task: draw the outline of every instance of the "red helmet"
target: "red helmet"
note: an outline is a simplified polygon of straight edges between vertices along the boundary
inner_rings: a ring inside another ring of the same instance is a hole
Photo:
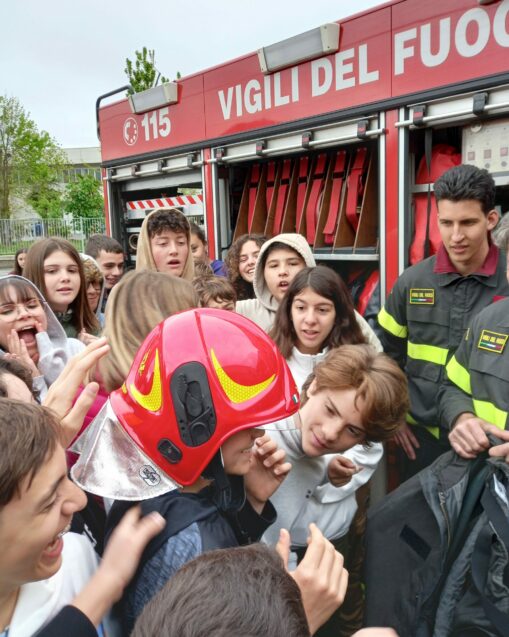
[[[223,443],[236,432],[280,420],[294,413],[299,407],[298,391],[285,360],[272,340],[255,324],[239,314],[222,310],[202,308],[190,310],[171,316],[153,329],[139,349],[124,386],[110,395],[111,407],[121,426],[147,458],[179,485],[190,485],[198,479]]]

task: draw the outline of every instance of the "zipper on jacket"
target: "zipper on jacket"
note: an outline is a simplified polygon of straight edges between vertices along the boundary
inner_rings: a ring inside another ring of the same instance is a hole
[[[446,523],[447,531],[447,546],[450,547],[451,538],[451,534],[450,523],[445,505],[445,495],[443,491],[438,492],[439,499],[439,503]]]

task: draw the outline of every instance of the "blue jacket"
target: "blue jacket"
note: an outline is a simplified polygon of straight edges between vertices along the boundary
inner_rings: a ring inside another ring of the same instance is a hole
[[[271,503],[267,503],[261,515],[257,514],[246,499],[242,479],[229,477],[232,484],[233,501],[229,511],[221,511],[214,502],[214,490],[210,486],[197,493],[185,493],[175,491],[141,503],[143,515],[156,510],[166,519],[165,529],[149,543],[141,559],[138,569],[121,602],[125,634],[130,634],[136,620],[143,608],[181,566],[206,551],[243,545],[258,541],[269,525],[276,520],[276,512]],[[107,535],[111,532],[125,512],[134,503],[128,502],[116,502],[109,513]]]

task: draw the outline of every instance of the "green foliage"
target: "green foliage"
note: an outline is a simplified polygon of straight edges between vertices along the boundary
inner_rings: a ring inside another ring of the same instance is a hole
[[[136,49],[135,54],[136,58],[133,66],[131,59],[126,58],[126,66],[124,70],[129,80],[130,85],[135,93],[149,89],[155,86],[160,82],[162,84],[170,81],[160,74],[155,66],[155,54],[154,50],[149,50],[144,46],[141,52]]]
[[[34,209],[40,214],[43,219],[51,219],[60,218],[63,216],[64,210],[62,198],[62,194],[60,191],[50,187],[46,187],[42,184],[33,188],[27,199]]]
[[[0,218],[8,218],[10,214],[9,198],[11,194],[21,194],[34,201],[36,210],[42,214],[47,208],[46,202],[39,211],[40,193],[55,190],[60,172],[65,162],[65,154],[46,131],[39,132],[35,123],[24,109],[16,97],[0,96]],[[54,193],[46,196],[56,201],[57,197]]]
[[[67,184],[63,203],[66,211],[72,214],[74,218],[84,217],[91,218],[101,217],[104,213],[104,203],[100,183],[91,175],[79,176],[77,181]]]

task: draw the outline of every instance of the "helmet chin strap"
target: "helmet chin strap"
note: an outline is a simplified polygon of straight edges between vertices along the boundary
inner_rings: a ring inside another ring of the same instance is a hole
[[[225,512],[238,511],[244,503],[245,499],[245,495],[243,479],[237,476],[229,476],[225,473],[221,450],[219,449],[213,457],[205,469],[202,474],[204,478],[212,480],[213,497],[214,503],[220,510]]]

